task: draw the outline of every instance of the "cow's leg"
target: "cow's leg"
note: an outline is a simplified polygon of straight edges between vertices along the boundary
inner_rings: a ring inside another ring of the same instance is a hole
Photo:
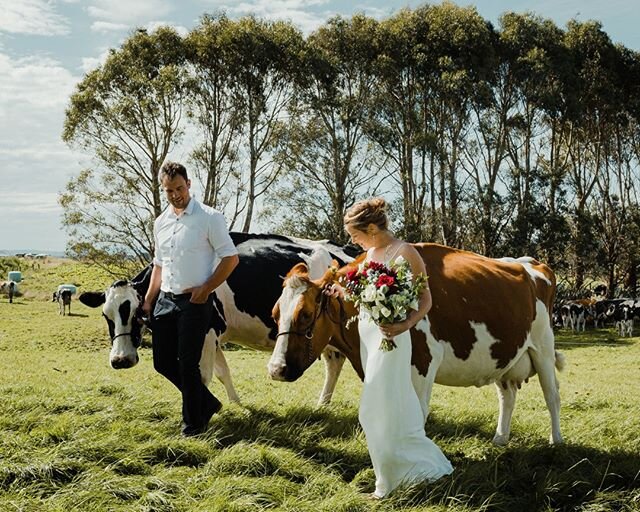
[[[331,401],[338,379],[344,365],[345,357],[342,353],[328,346],[320,353],[325,366],[325,378],[323,388],[320,394],[317,405],[319,406],[328,405]]]
[[[553,339],[553,333],[549,327],[545,331],[543,340],[536,346],[536,350],[530,350],[530,355],[535,369],[539,376],[539,380],[550,415],[551,419],[551,429],[550,444],[561,444],[563,440],[560,429],[560,404],[559,383],[555,374],[556,365],[560,370],[564,360],[559,355],[557,362]]]
[[[494,434],[493,443],[500,446],[505,446],[509,440],[512,415],[515,407],[517,388],[512,381],[495,382],[499,403],[499,416],[495,436]]]
[[[202,352],[200,363],[200,369],[203,383],[208,386],[211,381],[214,373],[216,377],[224,386],[229,400],[233,402],[241,402],[236,392],[232,381],[231,374],[229,369],[223,352],[219,344],[217,336],[214,330],[210,329],[206,336]]]
[[[416,368],[412,366],[412,383],[419,399],[423,414],[424,422],[426,423],[430,410],[430,400],[437,372],[444,358],[444,348],[433,336],[430,332],[428,321],[422,320],[415,326],[420,330],[427,333],[426,336],[429,353],[431,357],[427,370],[426,376],[420,375]]]

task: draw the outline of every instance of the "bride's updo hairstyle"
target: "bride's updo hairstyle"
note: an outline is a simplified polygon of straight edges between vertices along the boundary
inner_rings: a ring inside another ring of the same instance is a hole
[[[369,225],[374,224],[381,230],[386,230],[388,226],[388,221],[386,213],[387,207],[386,201],[381,197],[376,197],[357,202],[352,207],[348,209],[344,217],[344,225],[366,233]]]

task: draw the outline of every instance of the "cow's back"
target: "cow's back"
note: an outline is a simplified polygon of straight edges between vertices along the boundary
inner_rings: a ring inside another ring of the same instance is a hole
[[[481,338],[489,340],[490,346],[481,347],[495,362],[496,369],[507,368],[525,344],[536,314],[536,300],[539,293],[546,306],[552,302],[553,283],[547,288],[533,280],[522,264],[514,261],[500,261],[469,252],[434,244],[416,244],[415,246],[425,261],[433,301],[433,305],[428,315],[431,333],[439,341],[448,343],[457,359],[464,361],[468,359]],[[487,332],[488,336],[477,334]]]

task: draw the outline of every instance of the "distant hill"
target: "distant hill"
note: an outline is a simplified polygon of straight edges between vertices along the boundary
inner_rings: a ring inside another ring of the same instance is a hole
[[[0,256],[13,256],[17,254],[25,254],[29,253],[34,254],[46,254],[50,256],[57,257],[65,257],[65,251],[54,251],[35,249],[0,249]]]

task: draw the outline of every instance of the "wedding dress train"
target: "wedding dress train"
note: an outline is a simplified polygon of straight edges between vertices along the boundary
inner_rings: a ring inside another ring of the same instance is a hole
[[[394,338],[396,348],[387,352],[378,349],[382,336],[378,327],[365,312],[361,312],[359,322],[361,360],[365,375],[359,411],[359,419],[364,431],[376,478],[375,497],[384,497],[400,485],[426,480],[433,481],[454,471],[452,465],[436,444],[425,435],[423,415],[419,400],[411,381],[411,341],[409,330]]]

